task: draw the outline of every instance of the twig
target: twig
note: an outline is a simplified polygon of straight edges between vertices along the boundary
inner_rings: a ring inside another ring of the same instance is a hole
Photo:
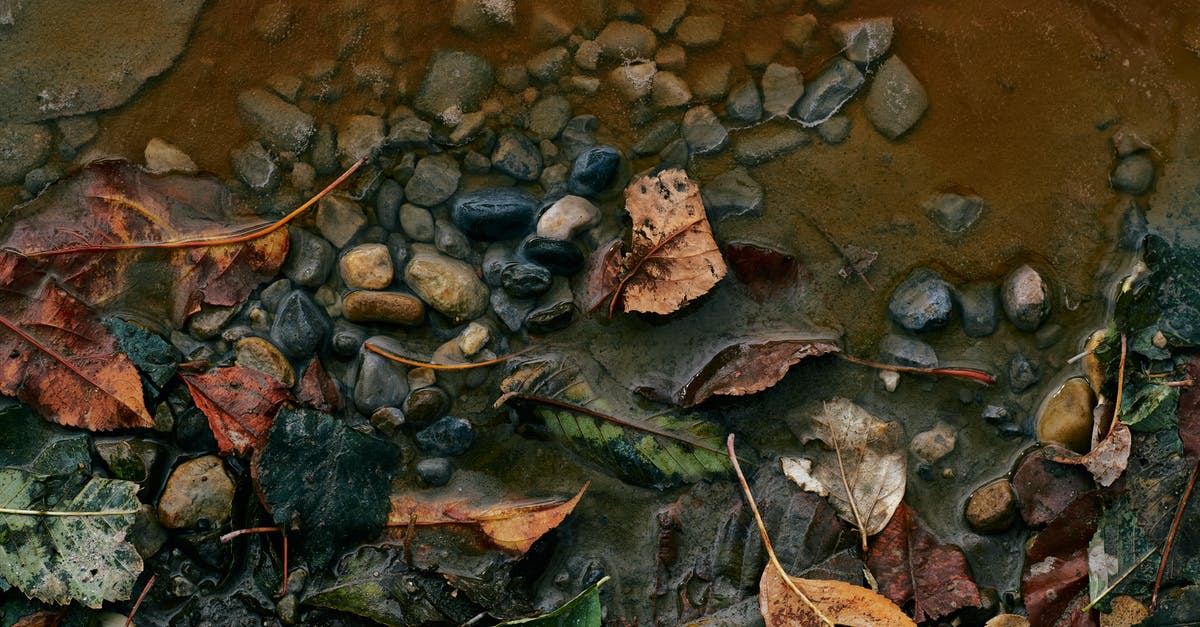
[[[152,575],[138,597],[125,622],[124,627],[130,627],[133,623],[133,619],[141,604],[156,580],[156,575]]]
[[[971,368],[960,367],[928,368],[886,364],[871,361],[859,358],[837,351],[834,355],[848,362],[876,369],[903,373],[942,376],[949,376],[957,378],[971,380],[989,385],[995,384],[996,380],[994,376],[988,372]]]
[[[1197,461],[1193,468],[1189,481],[1182,496],[1166,540],[1159,566],[1157,571],[1149,608],[1152,614],[1155,609],[1159,592],[1165,572],[1166,567],[1180,523],[1200,473],[1200,461]]]
[[[777,558],[753,496],[738,463],[737,457],[734,451],[735,436],[731,432],[727,439],[727,453],[755,519],[771,564],[786,584],[816,615],[823,622],[831,627],[835,627],[834,623],[803,593],[783,568]]]
[[[1158,550],[1157,547],[1153,547],[1132,565],[1106,588],[1094,599],[1089,602],[1089,604],[1080,609],[1080,613],[1084,614],[1088,612],[1127,578],[1151,556]]]
[[[253,528],[246,528],[233,531],[220,536],[220,542],[228,542],[242,535],[264,533],[280,533],[282,538],[282,570],[281,585],[279,595],[281,598],[286,592],[288,577],[288,541],[285,529],[281,527],[255,527]]]
[[[1120,420],[1126,364],[1127,358],[1127,337],[1123,332],[1121,335],[1121,349],[1118,373],[1117,390],[1114,408],[1113,419],[1109,426],[1108,433],[1106,436],[1112,434]]]
[[[136,509],[130,510],[74,511],[32,510],[0,507],[0,515],[20,515],[54,517],[83,517],[106,516],[120,516],[137,514],[140,510]]]
[[[488,360],[464,364],[439,364],[423,362],[406,358],[381,348],[371,343],[364,343],[364,349],[396,362],[414,367],[425,368],[436,370],[465,370],[496,365],[507,361],[528,351],[529,349]]]

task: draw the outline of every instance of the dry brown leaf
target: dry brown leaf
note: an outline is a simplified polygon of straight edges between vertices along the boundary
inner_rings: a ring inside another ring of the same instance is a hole
[[[593,294],[589,309],[606,303],[610,317],[621,301],[624,310],[666,314],[673,312],[706,293],[725,275],[727,268],[714,240],[697,185],[689,179],[683,170],[673,169],[639,179],[625,188],[626,208],[633,222],[630,251],[619,258],[612,244],[602,248],[593,258],[593,266],[589,279],[589,293]]]
[[[834,623],[851,627],[916,627],[915,623],[897,606],[885,597],[866,588],[835,580],[814,580],[791,577],[796,586]],[[767,627],[779,626],[826,627],[808,605],[791,590],[772,565],[767,565],[760,580],[759,607]]]
[[[739,396],[757,393],[774,385],[786,375],[791,366],[810,356],[817,356],[840,350],[835,340],[824,340],[809,338],[774,338],[764,337],[739,340],[719,351],[708,360],[673,397],[680,406],[689,407],[699,404],[714,395],[726,395]]]

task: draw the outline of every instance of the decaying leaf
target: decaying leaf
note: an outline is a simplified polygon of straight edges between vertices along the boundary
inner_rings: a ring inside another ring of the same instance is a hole
[[[1028,547],[1021,583],[1026,610],[1033,625],[1056,625],[1058,620],[1088,620],[1087,613],[1080,610],[1087,601],[1088,589],[1088,544],[1095,531],[1100,510],[1100,500],[1097,492],[1092,491],[1081,496],[1067,506],[1033,540]],[[1074,602],[1082,596],[1083,604]]]
[[[0,513],[0,575],[30,597],[54,604],[65,604],[76,601],[88,607],[99,608],[103,602],[130,599],[134,584],[143,567],[142,558],[126,538],[139,507],[136,495],[138,483],[113,479],[34,475],[20,470],[0,468],[0,508],[82,514],[57,516]]]
[[[392,495],[387,525],[393,527],[443,525],[459,525],[477,528],[491,543],[500,548],[519,553],[525,553],[535,541],[560,524],[565,517],[571,513],[587,489],[587,484],[572,498],[516,499],[490,504],[474,504],[464,500],[461,491],[427,490],[416,492],[406,491]]]
[[[908,505],[902,503],[884,530],[872,540],[866,561],[885,596],[902,606],[910,600],[914,601],[914,618],[919,622],[944,617],[964,607],[978,607],[982,603],[979,590],[971,575],[965,556],[959,547],[943,543],[932,534]]]
[[[1177,410],[1179,426],[1179,434],[1185,455],[1194,460],[1200,459],[1200,356],[1188,362],[1187,367],[1188,377],[1194,382],[1192,386],[1187,386],[1181,393]]]
[[[671,313],[708,292],[726,274],[726,266],[714,240],[697,185],[689,180],[685,171],[676,169],[641,178],[625,188],[626,208],[633,222],[630,250],[618,259],[615,248],[603,246],[590,273],[589,292],[595,295],[588,309],[606,304],[610,317],[620,302],[626,312],[636,311],[663,314]]]
[[[899,426],[892,422],[883,422],[849,400],[837,397],[825,404],[824,411],[811,419],[816,438],[830,448],[817,453],[811,458],[781,458],[784,473],[801,488],[827,497],[840,517],[859,528],[863,548],[867,547],[867,538],[883,530],[902,501],[906,483],[906,456],[899,444]]]
[[[853,627],[878,627],[884,625],[895,627],[916,626],[914,622],[894,603],[885,597],[868,589],[841,581],[792,578],[794,583],[824,615],[838,625]],[[763,619],[768,627],[825,627],[825,625],[799,597],[791,590],[773,567],[768,565],[762,575],[760,582],[759,604]]]
[[[279,408],[292,397],[282,382],[256,369],[240,366],[217,368],[205,374],[186,374],[182,377],[199,409],[203,412],[216,439],[221,455],[243,455],[253,450],[270,428]]]
[[[598,395],[580,370],[578,359],[554,354],[510,361],[510,373],[501,384],[502,397],[498,403],[515,402],[530,406],[532,414],[542,421],[550,435],[578,454],[631,483],[644,486],[663,487],[725,475],[731,470],[728,460],[721,452],[721,437],[714,424],[687,416],[665,411],[645,419],[628,417],[629,412],[618,412],[615,403]]]
[[[240,244],[183,247],[167,250],[143,250],[136,246],[198,240],[248,232],[267,223],[247,209],[216,179],[175,174],[153,176],[135,164],[118,161],[94,162],[31,201],[13,209],[7,220],[14,226],[0,246],[31,258],[40,268],[55,276],[60,285],[93,307],[126,307],[178,327],[203,304],[229,306],[241,303],[260,282],[276,274],[286,255],[289,239],[285,228]],[[127,250],[96,252],[97,247],[122,246]]]
[[[135,367],[118,349],[116,339],[84,303],[57,286],[24,259],[14,254],[0,251],[0,355],[0,392],[18,397],[52,422],[96,431],[153,426],[153,420],[145,408],[141,380]]]
[[[689,407],[702,403],[713,395],[725,395],[738,396],[757,393],[781,381],[791,366],[808,357],[839,351],[836,339],[808,336],[787,338],[782,336],[744,338],[731,342],[711,357],[673,396],[680,406]]]
[[[314,356],[306,368],[298,385],[296,395],[300,402],[316,410],[329,413],[339,411],[343,408],[343,400],[337,384],[327,373],[318,356]]]
[[[746,242],[730,242],[724,246],[724,256],[730,268],[739,281],[748,287],[757,302],[761,303],[780,290],[793,286],[799,281],[799,267],[795,256],[769,247]]]
[[[1043,447],[1046,456],[1056,462],[1082,466],[1087,469],[1101,486],[1108,487],[1118,479],[1127,467],[1132,441],[1132,435],[1128,426],[1111,415],[1111,411],[1106,403],[1096,406],[1091,450],[1084,456],[1058,444],[1050,443]],[[1107,428],[1106,413],[1109,419],[1117,419],[1116,423]],[[1107,429],[1103,438],[1099,437],[1100,429]]]
[[[103,322],[116,339],[120,352],[126,355],[149,382],[155,391],[161,390],[175,373],[180,359],[179,352],[161,337],[141,326],[118,318],[107,318]]]

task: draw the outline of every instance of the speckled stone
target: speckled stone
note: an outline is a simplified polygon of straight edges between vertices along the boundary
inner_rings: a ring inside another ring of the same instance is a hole
[[[230,520],[236,485],[226,471],[220,458],[214,455],[206,455],[182,463],[172,471],[158,504],[158,519],[166,527],[174,529],[192,528],[204,521],[213,526],[219,526]]]
[[[387,287],[392,281],[394,275],[390,253],[386,245],[380,244],[363,244],[352,248],[345,252],[339,261],[339,270],[343,280],[349,288],[356,289],[378,290]]]

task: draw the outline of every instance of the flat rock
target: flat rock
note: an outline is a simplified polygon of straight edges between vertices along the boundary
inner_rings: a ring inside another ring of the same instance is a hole
[[[793,109],[792,116],[807,126],[815,126],[835,115],[847,101],[853,97],[865,82],[863,75],[853,63],[842,57],[836,57],[805,88],[804,94]]]
[[[259,337],[247,337],[240,340],[235,344],[234,351],[235,361],[238,365],[258,370],[278,380],[289,388],[295,385],[295,373],[288,360],[276,346],[267,340]]]
[[[697,155],[705,155],[717,153],[724,149],[729,144],[729,135],[727,130],[721,123],[712,109],[706,106],[697,106],[687,111],[684,116],[682,126],[682,135],[691,153]]]
[[[777,126],[773,124],[766,124],[737,134],[733,142],[733,154],[736,162],[747,167],[757,166],[797,150],[811,143],[811,139],[805,131],[794,126]]]
[[[382,323],[418,326],[424,322],[424,305],[419,298],[404,293],[358,290],[349,293],[343,299],[343,314],[348,321],[358,323]]]
[[[877,71],[863,105],[865,115],[875,128],[884,136],[894,140],[907,132],[916,125],[928,107],[928,96],[923,86],[898,55],[892,55]]]
[[[283,274],[292,281],[304,287],[314,288],[323,285],[334,265],[334,248],[328,241],[301,228],[291,227],[288,229],[290,241],[288,254],[282,269]]]
[[[556,201],[542,213],[537,222],[536,233],[543,237],[554,239],[567,240],[572,238],[582,231],[597,225],[600,220],[600,210],[590,201],[585,198],[574,195],[567,195]]]
[[[787,116],[799,100],[803,96],[805,89],[800,71],[795,67],[772,63],[768,65],[762,77],[763,100],[762,107],[764,112],[771,117],[780,117]]]
[[[425,207],[433,207],[448,200],[458,189],[461,178],[461,172],[458,163],[450,154],[442,154],[425,156],[418,161],[411,177],[404,188],[406,198],[412,204]]]
[[[725,19],[718,15],[689,15],[681,20],[675,28],[675,38],[682,46],[690,48],[704,48],[714,46],[719,43],[724,31]]]
[[[968,230],[977,223],[984,210],[984,200],[977,195],[952,193],[942,193],[934,196],[924,203],[924,207],[928,216],[943,232],[953,235],[962,233]]]
[[[441,116],[449,110],[457,109],[460,114],[477,110],[492,88],[494,75],[491,65],[480,56],[466,51],[443,49],[433,54],[421,83],[413,100],[413,106],[419,111],[431,116]]]
[[[729,217],[761,216],[764,197],[764,192],[761,186],[744,167],[737,167],[716,177],[709,183],[701,188],[702,200],[709,218],[714,221]]]
[[[784,18],[783,27],[783,37],[785,42],[796,50],[802,50],[810,40],[817,27],[817,18],[811,14],[791,15]]]
[[[832,23],[829,28],[829,34],[837,48],[841,49],[844,56],[851,61],[861,64],[871,63],[881,58],[890,48],[894,32],[892,17],[880,17]]]
[[[726,113],[732,122],[744,124],[750,124],[758,121],[762,116],[764,111],[763,100],[758,88],[753,81],[747,81],[740,86],[732,90],[725,104]]]
[[[570,65],[570,54],[566,48],[561,46],[556,46],[536,54],[526,62],[526,69],[530,77],[539,84],[555,83],[565,74]]]
[[[352,115],[347,118],[339,125],[337,133],[337,153],[343,167],[348,167],[361,158],[368,158],[377,153],[384,142],[385,123],[382,117],[371,115]]]
[[[825,143],[832,145],[838,145],[845,141],[849,136],[852,126],[852,122],[848,115],[837,114],[817,125],[817,130],[818,134]]]
[[[236,485],[225,469],[222,460],[214,455],[207,455],[183,462],[171,472],[159,501],[157,513],[159,521],[163,526],[173,529],[195,528],[204,520],[210,527],[219,527],[230,520]]]
[[[485,313],[488,303],[488,289],[476,274],[473,266],[456,259],[441,254],[425,245],[413,245],[413,255],[405,269],[404,280],[427,305],[453,320],[468,321]]]
[[[294,105],[263,89],[253,89],[240,93],[237,99],[239,113],[244,123],[263,141],[274,150],[299,153],[306,149],[316,129],[313,116],[303,111]]]
[[[348,198],[334,194],[325,197],[319,201],[316,222],[317,226],[323,237],[337,248],[343,248],[367,223],[366,215],[359,204]]]
[[[51,152],[53,135],[47,127],[37,124],[16,124],[0,123],[0,185],[22,184],[28,172],[46,162]]]

